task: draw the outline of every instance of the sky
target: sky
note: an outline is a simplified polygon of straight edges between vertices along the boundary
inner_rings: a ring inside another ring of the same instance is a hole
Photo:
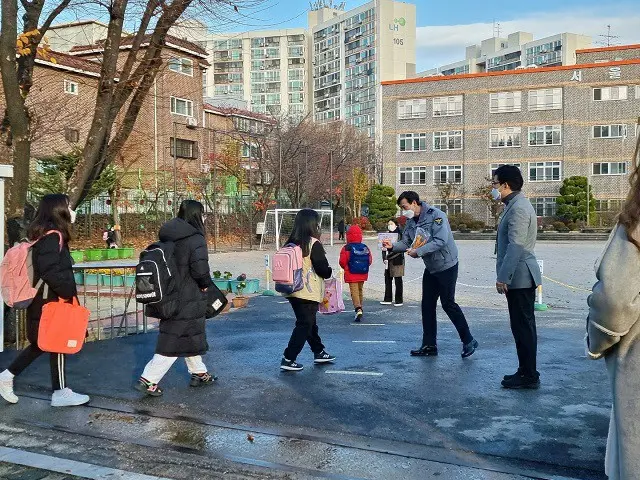
[[[425,0],[404,0],[417,5],[417,70],[421,71],[464,59],[464,48],[494,35],[494,21],[499,24],[502,37],[519,30],[532,33],[536,39],[563,32],[567,32],[592,36],[594,47],[607,40],[599,36],[607,33],[607,25],[611,25],[611,34],[620,37],[610,40],[614,44],[640,43],[640,10],[637,3],[626,0],[609,2],[598,0],[566,0],[555,2],[515,2],[511,0],[487,0],[483,2],[468,0],[459,0],[455,2],[429,2]],[[246,15],[238,23],[212,26],[212,30],[217,33],[246,30],[306,27],[309,2],[305,0],[266,0],[261,9],[251,12],[240,12]],[[346,10],[365,4],[367,0],[346,0]]]

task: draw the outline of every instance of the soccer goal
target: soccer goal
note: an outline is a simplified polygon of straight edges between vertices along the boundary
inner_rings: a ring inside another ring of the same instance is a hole
[[[275,209],[265,211],[264,226],[261,237],[260,246],[260,250],[271,249],[277,250],[288,238],[292,232],[295,218],[300,209]],[[333,215],[333,210],[316,210],[320,217],[320,227],[323,234],[323,238],[326,243],[326,236],[329,235],[330,243],[333,247],[334,238]]]

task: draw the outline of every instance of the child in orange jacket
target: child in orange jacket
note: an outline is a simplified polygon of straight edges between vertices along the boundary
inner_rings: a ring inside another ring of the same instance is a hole
[[[353,304],[355,311],[355,321],[360,322],[363,316],[364,284],[368,279],[369,267],[373,263],[373,258],[370,250],[366,245],[362,243],[363,235],[361,227],[354,225],[349,228],[346,235],[347,239],[347,244],[341,249],[339,263],[345,272],[345,282],[349,284]]]

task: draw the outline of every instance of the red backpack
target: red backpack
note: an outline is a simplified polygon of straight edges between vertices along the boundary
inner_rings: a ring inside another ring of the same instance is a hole
[[[35,287],[33,287],[34,275],[32,253],[32,247],[39,239],[33,242],[25,241],[20,243],[9,249],[6,254],[0,265],[0,288],[3,301],[10,307],[21,309],[27,308],[32,302],[40,288],[44,283],[42,279],[38,281]],[[55,233],[59,235],[60,239],[60,249],[62,249],[63,243],[63,236],[58,230],[47,231],[45,235]]]

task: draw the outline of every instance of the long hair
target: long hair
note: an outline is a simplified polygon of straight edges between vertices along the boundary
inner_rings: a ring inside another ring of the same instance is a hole
[[[630,189],[619,217],[619,223],[625,228],[629,241],[633,243],[640,249],[640,243],[633,235],[640,223],[640,166],[638,160],[638,156],[640,152],[640,135],[637,140],[633,158],[633,171],[630,177]]]
[[[35,241],[44,236],[47,231],[54,230],[61,232],[65,245],[71,240],[71,217],[69,209],[69,196],[62,194],[50,194],[43,197],[38,207],[35,218],[28,229],[27,236],[30,241]]]
[[[194,200],[184,200],[180,206],[177,217],[185,221],[195,228],[205,236],[205,227],[203,221],[204,207],[202,203]]]
[[[300,246],[305,257],[310,255],[310,247],[312,238],[320,239],[320,219],[319,215],[315,210],[309,209],[302,209],[296,214],[293,230],[287,242]]]

